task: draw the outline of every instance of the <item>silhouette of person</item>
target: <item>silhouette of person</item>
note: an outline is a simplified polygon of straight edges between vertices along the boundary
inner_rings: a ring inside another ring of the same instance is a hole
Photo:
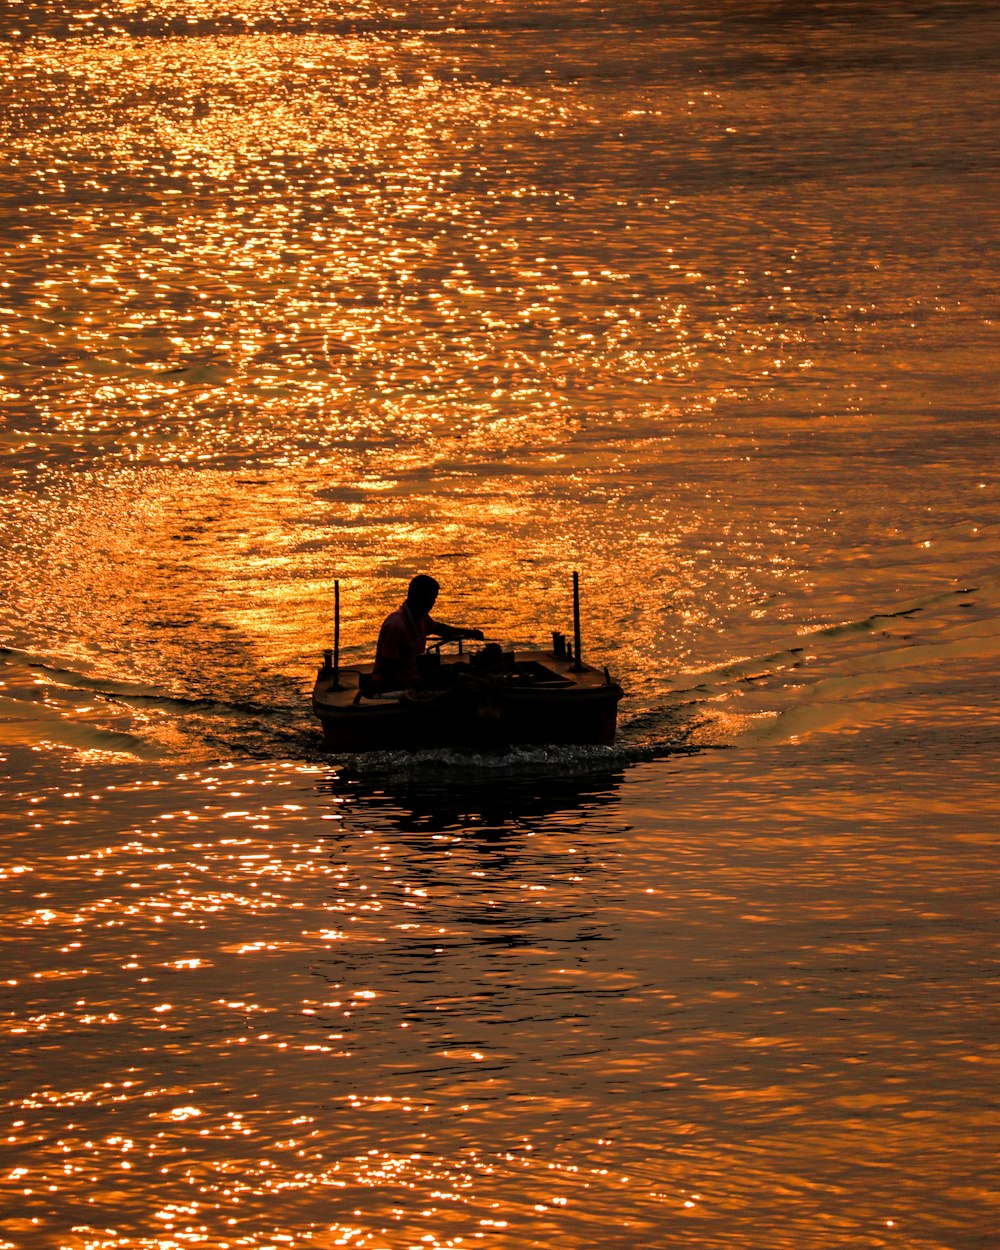
[[[410,581],[405,602],[385,618],[379,633],[372,677],[378,689],[385,690],[417,689],[421,684],[417,660],[425,652],[428,635],[446,640],[463,639],[484,640],[483,631],[452,626],[432,619],[430,613],[436,601],[440,587],[436,579],[420,573]]]

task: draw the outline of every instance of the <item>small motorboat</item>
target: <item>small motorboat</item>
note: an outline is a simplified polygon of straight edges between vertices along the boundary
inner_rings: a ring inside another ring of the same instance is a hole
[[[507,651],[494,642],[468,652],[460,641],[457,654],[442,655],[439,643],[421,658],[421,685],[417,690],[379,691],[372,682],[371,670],[339,667],[339,615],[337,611],[336,650],[326,652],[313,691],[313,708],[322,725],[326,746],[341,752],[357,753],[380,750],[414,750],[439,747],[491,749],[522,745],[611,745],[615,739],[618,704],[624,693],[606,667],[599,669],[581,662],[578,577],[574,574],[574,643],[554,632],[552,650]]]

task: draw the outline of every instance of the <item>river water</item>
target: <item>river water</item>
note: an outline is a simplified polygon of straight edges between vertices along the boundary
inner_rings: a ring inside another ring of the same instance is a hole
[[[635,3],[136,0],[46,5],[8,0],[0,16],[4,174],[0,192],[0,759],[0,1246],[4,1249],[546,1247],[990,1250],[998,1244],[996,790],[1000,546],[996,529],[997,31],[993,6],[968,0],[892,0],[889,4]],[[362,660],[414,571],[442,581],[438,615],[509,645],[541,641],[569,624],[571,571],[582,574],[585,649],[626,687],[614,749],[330,758],[307,704],[341,582],[345,662]]]

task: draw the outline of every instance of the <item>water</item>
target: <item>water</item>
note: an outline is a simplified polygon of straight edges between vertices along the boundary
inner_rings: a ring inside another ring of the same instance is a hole
[[[996,1245],[996,854],[997,654],[995,15],[978,2],[857,6],[524,4],[457,5],[8,5],[0,18],[6,179],[0,187],[0,487],[0,840],[4,901],[0,974],[0,1244],[2,1248],[675,1246],[979,1250]],[[585,646],[628,690],[615,748],[331,759],[322,749],[307,697],[342,582],[345,662],[360,661],[415,570],[441,579],[440,615],[518,645],[567,627],[571,570],[583,576]]]

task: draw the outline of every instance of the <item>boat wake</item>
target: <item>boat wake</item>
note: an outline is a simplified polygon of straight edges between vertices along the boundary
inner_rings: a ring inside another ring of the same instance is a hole
[[[199,672],[180,673],[175,690],[106,673],[78,658],[0,647],[0,747],[7,753],[19,747],[173,763],[243,759],[299,761],[348,777],[432,780],[436,774],[452,784],[563,776],[584,778],[620,771],[638,763],[722,748],[774,746],[822,733],[851,733],[863,725],[913,718],[916,698],[925,702],[939,685],[993,664],[1000,646],[1000,591],[992,581],[975,590],[965,588],[907,604],[898,610],[804,629],[763,653],[733,657],[704,671],[672,673],[640,693],[631,692],[641,685],[635,674],[621,674],[627,691],[614,745],[555,745],[464,749],[446,748],[338,753],[325,744],[301,683],[288,674],[241,670],[239,683],[228,681],[229,689],[198,689]]]
[[[620,746],[535,746],[491,752],[468,752],[450,748],[443,748],[412,752],[367,752],[334,757],[326,756],[340,775],[395,778],[439,775],[444,779],[453,778],[459,783],[474,777],[491,777],[604,772],[622,767],[631,761],[628,748]]]
[[[698,722],[679,721],[675,709],[665,708],[645,714],[622,728],[615,745],[532,745],[485,751],[438,748],[416,751],[379,751],[334,755],[322,753],[341,777],[426,778],[438,773],[446,782],[451,779],[458,785],[473,779],[544,776],[585,776],[621,770],[638,762],[710,749],[715,744],[697,741]]]
[[[187,694],[83,671],[67,661],[0,646],[0,746],[63,748],[86,753],[166,762],[225,757],[268,758],[306,756],[318,746],[318,735],[311,729],[298,689],[260,683],[261,701],[223,699],[199,694]]]

